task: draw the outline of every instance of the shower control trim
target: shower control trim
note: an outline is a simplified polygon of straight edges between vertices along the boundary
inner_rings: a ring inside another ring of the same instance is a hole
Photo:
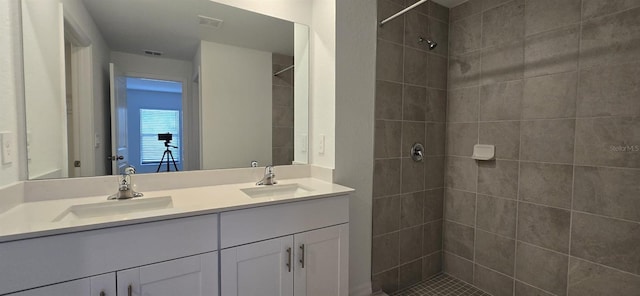
[[[415,162],[419,162],[423,161],[424,155],[424,146],[420,143],[414,143],[411,149],[411,157]]]

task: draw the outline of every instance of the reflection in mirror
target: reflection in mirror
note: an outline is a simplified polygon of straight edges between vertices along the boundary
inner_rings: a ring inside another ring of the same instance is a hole
[[[131,164],[140,173],[171,172],[188,170],[248,167],[255,160],[261,165],[307,164],[308,102],[308,30],[305,26],[206,0],[22,0],[28,167],[30,179],[60,178],[117,174]]]

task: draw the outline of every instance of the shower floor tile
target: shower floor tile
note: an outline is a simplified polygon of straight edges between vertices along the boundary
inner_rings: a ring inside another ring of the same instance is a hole
[[[492,295],[482,291],[471,285],[445,274],[440,274],[430,279],[419,283],[404,290],[396,292],[391,296],[490,296]]]

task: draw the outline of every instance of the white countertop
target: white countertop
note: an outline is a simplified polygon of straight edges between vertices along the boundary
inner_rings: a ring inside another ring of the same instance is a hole
[[[5,212],[0,215],[0,242],[4,242],[81,231],[170,219],[235,210],[260,206],[342,195],[353,191],[353,189],[339,185],[311,178],[279,180],[278,185],[297,184],[313,190],[309,192],[301,192],[293,194],[254,198],[250,197],[239,189],[256,188],[255,183],[245,183],[144,192],[144,197],[132,199],[139,200],[157,197],[171,196],[172,202],[172,208],[143,211],[126,214],[78,219],[64,219],[60,221],[53,221],[71,206],[106,202],[106,195],[79,198],[61,199],[22,203]],[[131,200],[109,201],[115,203],[126,203]]]

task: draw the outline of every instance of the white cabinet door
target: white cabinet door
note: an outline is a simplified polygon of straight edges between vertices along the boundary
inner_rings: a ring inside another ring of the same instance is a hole
[[[296,296],[324,296],[328,295],[337,296],[348,296],[348,224],[342,224],[340,225],[302,233],[294,235],[295,249],[295,282],[294,284]]]
[[[91,291],[89,295],[94,296],[116,296],[116,273],[107,273],[109,274],[100,275],[90,278]]]
[[[293,296],[293,290],[293,236],[284,237],[235,247],[221,251],[221,275],[222,295],[227,296]]]
[[[116,296],[115,288],[116,282],[114,273],[108,273],[110,274],[101,275],[90,278],[81,279],[34,289],[12,294],[8,294],[7,296],[86,296]]]
[[[117,272],[117,286],[118,296],[174,296],[178,295],[183,296],[218,296],[218,263],[217,252],[211,252],[200,255],[183,258],[126,270]]]

